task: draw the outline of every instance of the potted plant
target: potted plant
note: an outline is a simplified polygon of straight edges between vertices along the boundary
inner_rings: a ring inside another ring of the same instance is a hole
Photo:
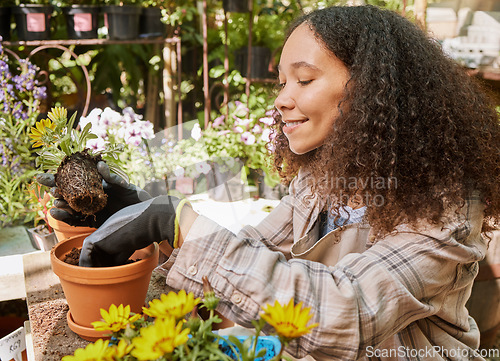
[[[50,21],[52,16],[53,8],[51,5],[50,0],[16,0],[16,5],[12,9],[15,19],[18,39],[22,41],[43,40],[50,39],[51,31]]]
[[[94,39],[98,37],[98,27],[99,5],[100,0],[64,0],[61,4],[63,13],[66,20],[68,39]]]
[[[166,31],[166,27],[162,20],[162,9],[165,2],[164,0],[147,0],[142,2],[142,8],[140,17],[139,30],[139,36],[143,38],[156,37],[161,37],[165,36]]]
[[[63,357],[62,361],[72,361],[88,359],[110,359],[118,361],[157,360],[187,360],[194,361],[209,360],[230,361],[236,359],[246,361],[277,361],[290,358],[283,355],[284,348],[292,340],[308,333],[319,324],[307,325],[313,316],[310,312],[310,308],[304,308],[301,303],[295,304],[292,298],[285,306],[277,302],[264,306],[258,320],[251,321],[255,329],[255,335],[238,336],[234,335],[222,336],[212,331],[214,325],[221,322],[215,311],[219,301],[209,283],[207,277],[203,277],[204,301],[182,290],[177,293],[162,294],[159,299],[152,300],[147,307],[142,307],[142,315],[131,313],[127,306],[113,304],[101,310],[102,320],[93,322],[94,329],[107,332],[112,341],[100,339],[82,349],[76,349],[75,354]],[[209,313],[209,318],[203,319],[197,315],[198,308],[205,308]],[[272,336],[261,336],[264,327],[274,330]]]
[[[26,60],[8,59],[0,42],[0,68],[4,71],[0,71],[0,159],[0,213],[0,228],[32,222],[37,213],[28,207],[30,197],[28,186],[36,171],[34,165],[34,156],[29,148],[29,128],[34,125],[39,114],[39,105],[46,95],[46,88],[40,84],[37,79],[38,68]]]
[[[69,327],[82,338],[93,342],[98,338],[103,337],[103,332],[93,329],[92,322],[100,318],[100,308],[107,308],[112,304],[127,304],[132,312],[139,313],[145,302],[151,276],[153,269],[158,265],[159,249],[157,242],[134,253],[127,264],[113,267],[78,267],[79,254],[84,240],[89,234],[83,234],[68,239],[55,245],[52,249],[50,255],[51,265],[54,273],[59,277],[69,308],[67,319]]]
[[[0,5],[0,35],[1,39],[0,41],[4,40],[6,41],[10,40],[11,26],[11,6],[15,4],[13,0],[4,0]]]
[[[35,182],[33,182],[29,185],[29,189],[31,196],[30,202],[37,213],[37,214],[34,220],[34,227],[26,228],[29,237],[32,245],[36,249],[44,251],[50,250],[57,242],[56,236],[53,230],[49,225],[47,219],[48,209],[50,208],[51,198],[50,194],[45,189],[46,187],[42,186]],[[42,221],[42,223],[38,222]]]
[[[140,2],[139,0],[103,0],[105,5],[102,8],[104,15],[106,27],[108,31],[108,38],[115,40],[128,40],[137,39],[139,35],[139,24],[142,8],[139,6]]]
[[[91,216],[104,208],[107,202],[107,197],[102,186],[102,178],[97,169],[97,164],[100,160],[104,160],[114,172],[127,179],[129,178],[114,162],[123,147],[121,144],[108,144],[103,150],[95,151],[87,147],[87,141],[98,137],[90,132],[91,124],[87,124],[82,130],[75,129],[74,124],[76,113],[69,119],[66,108],[55,107],[48,114],[48,118],[40,120],[35,126],[31,128],[29,136],[37,154],[35,161],[39,170],[54,172],[56,184],[61,195],[71,208],[87,216]],[[85,179],[80,175],[85,174]]]

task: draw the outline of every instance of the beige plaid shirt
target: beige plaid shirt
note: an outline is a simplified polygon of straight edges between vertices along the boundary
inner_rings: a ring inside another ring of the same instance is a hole
[[[284,304],[292,298],[312,308],[313,317],[312,321],[320,324],[310,333],[292,342],[286,350],[295,357],[312,357],[317,360],[482,360],[475,351],[479,344],[479,330],[465,307],[480,260],[485,256],[486,243],[480,233],[484,207],[477,198],[469,199],[459,214],[453,211],[438,227],[423,223],[415,230],[402,225],[393,233],[373,243],[369,225],[358,223],[339,228],[319,239],[319,216],[324,207],[324,200],[311,193],[305,174],[300,174],[290,185],[290,195],[285,197],[269,216],[256,227],[247,226],[235,235],[204,216],[198,216],[183,244],[159,269],[167,276],[167,284],[174,289],[185,289],[202,296],[202,276],[207,275],[221,301],[218,309],[224,315],[241,325],[251,327],[250,321],[258,318],[262,306],[276,300]]]

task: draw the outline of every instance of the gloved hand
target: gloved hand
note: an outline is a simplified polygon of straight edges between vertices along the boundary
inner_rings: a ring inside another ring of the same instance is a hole
[[[56,186],[54,174],[49,173],[43,173],[36,176],[37,182],[51,188],[50,192],[56,199],[54,202],[54,208],[49,211],[52,217],[73,226],[84,226],[96,228],[100,226],[113,214],[123,208],[152,198],[146,191],[128,182],[116,174],[110,172],[108,165],[104,161],[100,161],[97,165],[98,171],[103,178],[103,187],[105,192],[108,196],[106,207],[92,216],[87,216],[79,212],[74,211],[62,197],[59,193]]]
[[[101,227],[85,239],[80,256],[79,265],[87,267],[104,266],[114,266],[124,264],[135,251],[156,242],[161,242],[165,240],[174,248],[176,248],[179,235],[179,219],[182,208],[187,201],[186,199],[181,200],[172,196],[162,195],[140,203],[126,207],[112,215]]]

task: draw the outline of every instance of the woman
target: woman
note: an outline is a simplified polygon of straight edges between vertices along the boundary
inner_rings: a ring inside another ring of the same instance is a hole
[[[500,219],[500,131],[496,112],[467,75],[442,54],[438,44],[429,39],[413,24],[396,14],[369,6],[328,8],[305,15],[293,25],[286,40],[279,65],[280,92],[276,99],[276,143],[275,164],[284,179],[291,180],[290,193],[258,227],[245,227],[236,236],[173,197],[161,196],[126,207],[107,219],[101,227],[85,241],[81,265],[122,263],[134,249],[165,239],[176,249],[161,267],[169,286],[202,295],[202,276],[207,276],[221,300],[218,310],[229,319],[248,327],[266,303],[295,301],[311,307],[318,326],[311,333],[292,342],[287,351],[298,358],[308,355],[316,360],[401,359],[439,360],[468,358],[479,345],[479,331],[465,307],[480,261],[485,255],[487,240],[482,232]],[[75,218],[61,210],[69,222]]]

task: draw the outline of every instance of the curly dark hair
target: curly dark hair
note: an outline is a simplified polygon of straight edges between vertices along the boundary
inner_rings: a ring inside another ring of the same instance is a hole
[[[328,138],[322,146],[304,155],[296,155],[290,150],[280,117],[276,111],[274,166],[285,180],[290,180],[301,167],[310,172],[313,179],[324,181],[315,183],[314,189],[330,199],[345,200],[362,196],[367,209],[366,218],[380,236],[386,234],[402,223],[414,224],[423,217],[436,224],[446,209],[463,205],[464,200],[477,190],[486,204],[484,230],[487,224],[498,224],[500,214],[500,125],[495,108],[478,84],[455,62],[444,55],[439,43],[431,39],[412,22],[391,11],[372,6],[338,6],[314,11],[299,18],[289,29],[288,36],[301,24],[306,24],[325,47],[344,63],[350,72],[350,78],[345,88],[345,96],[339,107],[340,113]],[[342,205],[337,201],[333,205],[335,212]]]

